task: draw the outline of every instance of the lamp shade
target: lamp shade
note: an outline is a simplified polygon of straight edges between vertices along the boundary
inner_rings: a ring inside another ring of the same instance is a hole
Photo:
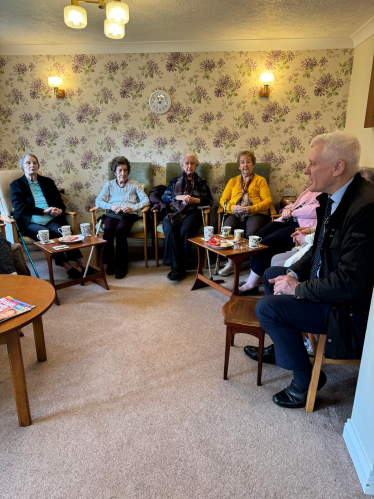
[[[123,24],[127,24],[129,20],[129,9],[127,4],[120,1],[115,1],[113,0],[106,3],[106,16],[108,21]]]
[[[107,37],[114,39],[120,39],[124,37],[125,33],[125,28],[124,24],[122,24],[111,22],[107,19],[104,22],[104,32]]]
[[[262,73],[260,77],[260,81],[265,84],[268,84],[274,82],[274,75],[271,73]]]
[[[87,14],[84,8],[77,6],[72,5],[64,7],[64,20],[65,24],[69,27],[79,29],[87,27]]]
[[[61,77],[55,76],[51,76],[53,77],[48,77],[48,85],[53,88],[57,88],[62,84],[62,80]]]

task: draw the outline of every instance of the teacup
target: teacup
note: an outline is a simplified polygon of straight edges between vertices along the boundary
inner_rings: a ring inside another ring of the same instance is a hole
[[[69,225],[65,225],[58,228],[58,233],[59,231],[62,236],[63,237],[70,236],[71,234],[71,227]]]
[[[45,243],[49,241],[49,230],[39,230],[37,234],[37,238],[39,239],[41,243]]]
[[[205,226],[204,229],[204,238],[205,240],[209,240],[214,234],[214,227],[212,226]]]
[[[91,224],[89,223],[81,223],[80,226],[81,234],[86,237],[87,236],[91,236],[92,234],[91,228]]]
[[[231,231],[231,227],[229,226],[223,226],[221,229],[221,234],[223,237],[227,237],[229,236]]]
[[[262,240],[263,239],[259,236],[249,236],[248,241],[248,246],[251,248],[258,248],[259,246],[259,244]]]
[[[235,229],[234,232],[234,241],[237,242],[241,241],[243,239],[244,229]]]

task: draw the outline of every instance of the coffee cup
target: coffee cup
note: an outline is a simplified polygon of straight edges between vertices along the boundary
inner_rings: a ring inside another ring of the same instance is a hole
[[[234,232],[234,241],[237,242],[241,241],[243,238],[244,233],[244,229],[235,229]]]
[[[58,233],[59,231],[62,236],[63,237],[70,236],[71,234],[71,227],[69,225],[65,225],[58,228]]]
[[[221,229],[221,234],[223,237],[227,237],[229,236],[231,231],[231,227],[229,226],[223,226]]]
[[[204,238],[205,240],[209,240],[214,234],[214,227],[212,226],[205,226],[204,229]]]
[[[39,239],[41,243],[45,243],[49,241],[49,230],[39,230],[37,234],[37,238]]]
[[[248,246],[251,248],[258,248],[260,243],[262,240],[263,239],[259,236],[249,236],[248,241]]]
[[[81,223],[80,226],[81,234],[86,237],[86,236],[90,236],[92,235],[91,228],[91,224],[89,223]]]

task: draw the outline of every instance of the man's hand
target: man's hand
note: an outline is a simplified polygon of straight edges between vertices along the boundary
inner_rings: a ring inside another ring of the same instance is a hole
[[[290,275],[282,275],[273,279],[269,279],[269,282],[274,284],[273,294],[275,295],[279,294],[290,295],[295,295],[295,289],[299,282],[295,278]]]

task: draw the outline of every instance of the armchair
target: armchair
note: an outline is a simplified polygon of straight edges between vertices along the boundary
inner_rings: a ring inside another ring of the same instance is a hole
[[[19,242],[18,234],[15,225],[15,221],[11,218],[13,211],[13,209],[10,198],[10,184],[15,180],[21,177],[23,174],[22,170],[19,169],[15,170],[6,170],[0,171],[0,221],[4,222],[8,239],[15,243]],[[66,218],[69,224],[72,228],[73,234],[77,234],[78,232],[77,214],[75,212],[65,211]],[[39,250],[32,239],[27,237],[23,237],[28,249]],[[62,193],[61,196],[66,205],[69,199]],[[42,175],[42,172],[38,171],[38,175]]]
[[[158,246],[158,239],[165,239],[164,235],[163,230],[162,220],[158,220],[158,211],[157,209],[153,211],[154,215],[154,222],[155,244],[155,253],[156,267],[160,266],[159,265]],[[179,162],[166,163],[166,185],[169,185],[170,181],[175,177],[180,175],[182,171]],[[210,165],[207,163],[200,163],[196,169],[196,173],[203,178],[208,181],[209,177],[209,169]],[[204,212],[205,225],[209,225],[210,213],[210,209],[206,209]],[[199,234],[203,234],[203,228],[197,233]]]
[[[131,168],[130,179],[138,181],[144,188],[145,193],[148,195],[152,187],[152,180],[153,180],[151,164],[144,162],[131,162]],[[148,265],[147,236],[149,231],[147,223],[147,213],[151,207],[147,206],[142,211],[142,218],[140,218],[132,225],[129,238],[132,239],[143,239],[144,243],[144,259],[145,269]],[[104,213],[106,212],[95,206],[90,209],[92,220],[92,225],[95,229],[97,221],[97,211]],[[115,178],[108,164],[108,180],[111,180]]]

